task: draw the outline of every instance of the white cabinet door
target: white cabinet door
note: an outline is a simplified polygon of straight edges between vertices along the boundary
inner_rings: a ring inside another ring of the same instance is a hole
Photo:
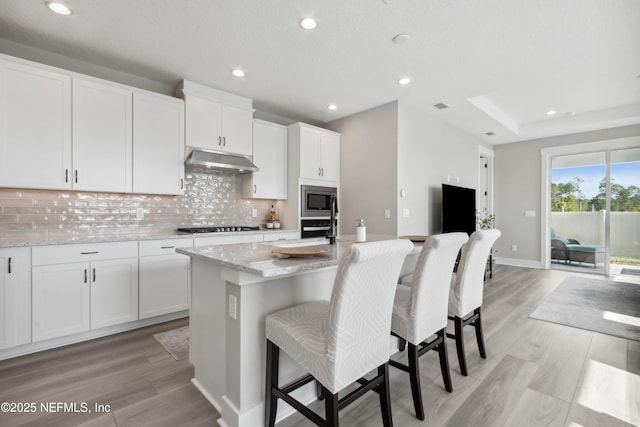
[[[238,108],[231,106],[223,105],[222,110],[222,133],[221,133],[223,145],[222,149],[227,152],[245,155],[252,155],[252,129],[253,111]]]
[[[326,181],[340,182],[340,135],[333,133],[326,132],[321,135],[320,156],[322,173],[321,178]]]
[[[174,194],[179,195],[184,193],[184,103],[180,100],[166,97],[149,95],[135,92],[133,100],[133,192],[148,194]]]
[[[118,87],[74,77],[73,87],[73,188],[79,190],[121,192],[132,192],[132,91]]]
[[[243,175],[243,196],[247,198],[270,199],[287,199],[287,127],[280,125],[260,120],[254,120],[253,137],[253,162],[258,166],[259,171]]]
[[[127,322],[138,320],[138,258],[133,259],[127,259],[96,261],[91,263],[90,279],[91,283],[91,329],[95,329]]]
[[[299,136],[300,152],[300,177],[305,178],[335,183],[339,182],[340,172],[340,135],[330,131],[314,127],[307,125],[299,124],[297,129],[301,132]]]
[[[0,249],[0,349],[7,348],[31,342],[31,287],[30,248],[12,248],[10,249]]]
[[[0,60],[0,187],[38,188],[51,189],[71,189],[70,175],[71,171],[71,77],[32,66]]]
[[[300,131],[300,178],[321,179],[321,171],[320,148],[322,137],[321,133],[310,129],[302,128]]]
[[[32,268],[32,333],[34,342],[90,330],[90,302],[89,263],[70,263],[66,264],[38,266]]]
[[[140,267],[140,319],[152,317],[188,309],[189,301],[190,257],[179,254],[140,257],[139,263]]]
[[[213,150],[217,151],[222,149],[222,139],[221,135],[222,121],[222,106],[220,103],[196,96],[190,95],[185,98],[186,130],[186,142],[189,146]]]

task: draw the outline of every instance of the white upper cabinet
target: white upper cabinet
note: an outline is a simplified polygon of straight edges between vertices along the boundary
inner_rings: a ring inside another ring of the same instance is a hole
[[[186,146],[252,156],[252,132],[253,110],[251,100],[184,80],[178,90],[185,98],[186,132]]]
[[[258,166],[259,171],[243,175],[243,197],[248,198],[273,199],[287,199],[287,128],[281,125],[260,120],[254,120],[253,129],[253,162]]]
[[[132,186],[132,91],[116,86],[79,78],[73,78],[73,188],[79,190],[122,192],[131,192]]]
[[[289,127],[289,133],[290,143],[297,144],[300,156],[299,163],[300,161],[299,173],[301,178],[326,182],[338,183],[340,179],[340,134],[327,130],[300,123],[296,123]]]
[[[71,189],[71,76],[16,62],[0,59],[0,186],[5,187],[59,189]]]
[[[174,194],[179,195],[184,193],[184,102],[180,99],[135,92],[133,100],[133,192],[149,194]]]

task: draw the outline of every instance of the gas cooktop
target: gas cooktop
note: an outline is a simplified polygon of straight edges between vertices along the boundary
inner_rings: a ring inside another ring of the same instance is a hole
[[[177,230],[178,232],[193,233],[203,233],[226,232],[253,231],[261,229],[257,226],[203,226],[201,227],[194,227],[178,228]]]

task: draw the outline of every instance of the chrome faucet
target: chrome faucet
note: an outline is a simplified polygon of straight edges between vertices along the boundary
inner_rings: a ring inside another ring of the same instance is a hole
[[[325,237],[329,239],[329,243],[334,246],[337,234],[336,225],[336,216],[338,212],[337,197],[335,193],[332,193],[330,197],[330,214],[331,212],[330,221],[330,227]]]

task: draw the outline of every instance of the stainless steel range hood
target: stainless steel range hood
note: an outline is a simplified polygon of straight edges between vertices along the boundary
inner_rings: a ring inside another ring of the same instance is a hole
[[[251,161],[248,157],[221,152],[194,148],[188,155],[184,166],[188,169],[206,172],[221,172],[237,174],[245,174],[254,172],[260,170]]]

